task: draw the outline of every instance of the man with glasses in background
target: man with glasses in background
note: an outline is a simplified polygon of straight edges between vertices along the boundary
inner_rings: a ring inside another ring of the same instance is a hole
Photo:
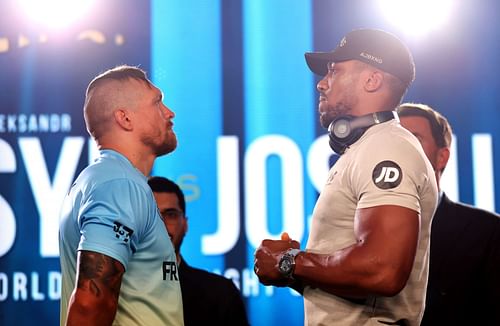
[[[155,176],[148,179],[148,183],[152,190],[165,226],[174,246],[177,259],[184,313],[184,322],[186,326],[195,325],[248,325],[245,307],[239,291],[232,281],[222,276],[192,267],[187,264],[180,251],[183,240],[188,228],[185,198],[183,192],[177,184],[167,178]]]

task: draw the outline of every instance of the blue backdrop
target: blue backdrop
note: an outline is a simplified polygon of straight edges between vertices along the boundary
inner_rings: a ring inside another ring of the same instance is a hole
[[[106,69],[123,63],[142,66],[165,94],[165,102],[176,114],[174,122],[180,145],[175,152],[157,160],[152,173],[175,179],[185,191],[188,201],[189,231],[183,245],[183,254],[190,264],[225,275],[233,279],[241,290],[252,325],[303,324],[303,299],[290,290],[261,286],[252,271],[253,252],[263,238],[277,238],[282,231],[287,231],[305,247],[313,206],[331,160],[335,158],[317,121],[316,79],[306,68],[303,53],[312,50],[331,50],[346,32],[358,27],[375,27],[392,31],[404,39],[414,53],[417,69],[417,78],[405,100],[430,104],[448,117],[454,129],[455,138],[452,159],[447,170],[443,187],[451,197],[497,212],[500,196],[496,185],[500,177],[495,164],[500,159],[498,123],[500,119],[497,71],[500,67],[500,29],[495,15],[499,5],[492,0],[475,3],[471,0],[458,1],[449,27],[420,38],[410,38],[384,20],[374,1],[280,0],[153,0],[149,1],[117,0],[100,1],[85,18],[62,30],[53,30],[25,19],[13,0],[3,0],[0,7],[0,325],[59,324],[60,277],[58,255],[58,213],[61,202],[75,177],[96,154],[85,130],[82,109],[85,87],[92,77]]]

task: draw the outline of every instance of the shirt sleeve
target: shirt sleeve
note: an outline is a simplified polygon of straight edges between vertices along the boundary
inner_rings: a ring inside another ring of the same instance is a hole
[[[365,208],[383,205],[396,205],[409,208],[421,214],[420,199],[420,193],[428,181],[428,169],[423,152],[419,151],[415,146],[404,139],[396,139],[389,140],[382,146],[372,146],[375,144],[366,144],[371,149],[368,151],[359,151],[360,155],[354,161],[354,165],[350,176],[353,187],[352,191],[356,194],[359,201],[358,208]]]
[[[86,250],[101,253],[119,261],[127,269],[128,262],[131,256],[136,250],[138,244],[141,225],[141,221],[144,213],[143,205],[147,202],[146,194],[144,190],[133,182],[125,179],[117,179],[95,186],[86,197],[86,202],[82,204],[79,214],[78,223],[81,235],[78,250]]]

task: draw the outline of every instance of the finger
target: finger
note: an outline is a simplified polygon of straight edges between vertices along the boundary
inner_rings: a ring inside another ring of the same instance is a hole
[[[283,232],[281,235],[281,240],[288,241],[290,241],[291,240],[289,234],[287,232]]]
[[[293,248],[300,249],[300,243],[297,241],[296,240],[292,240],[291,243],[291,247]]]

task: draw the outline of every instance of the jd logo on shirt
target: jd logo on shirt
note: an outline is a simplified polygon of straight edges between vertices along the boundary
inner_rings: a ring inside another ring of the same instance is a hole
[[[400,183],[402,179],[402,172],[400,167],[395,162],[391,161],[382,161],[376,165],[372,173],[372,179],[376,186],[382,189],[389,189],[397,187]]]

